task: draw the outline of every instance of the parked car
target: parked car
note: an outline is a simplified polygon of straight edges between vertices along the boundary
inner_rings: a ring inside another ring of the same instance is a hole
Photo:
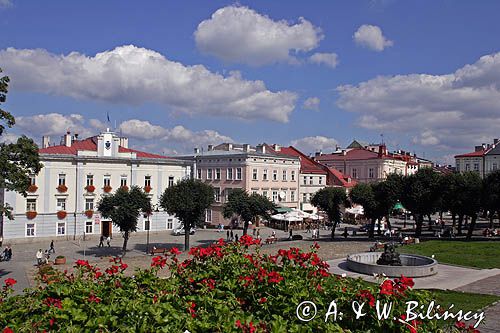
[[[183,225],[181,225],[181,226],[177,228],[172,231],[172,234],[176,236],[180,235],[184,235],[185,233],[185,229]],[[195,234],[196,230],[194,227],[191,227],[189,233],[191,235]]]

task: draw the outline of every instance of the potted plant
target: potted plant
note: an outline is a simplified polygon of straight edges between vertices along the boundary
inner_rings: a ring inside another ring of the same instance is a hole
[[[56,265],[61,265],[66,264],[66,260],[65,256],[60,255],[56,257],[54,263]]]
[[[112,187],[108,185],[107,185],[103,187],[103,191],[106,193],[110,193],[112,189]]]
[[[130,188],[126,185],[122,186],[121,185],[121,189],[122,189],[126,191],[130,190],[128,189]]]
[[[92,218],[93,214],[93,210],[87,210],[86,209],[85,214],[88,218]]]
[[[93,185],[87,185],[85,188],[87,192],[92,193],[95,191],[95,186]]]
[[[67,192],[68,189],[66,185],[62,184],[58,186],[57,189],[60,193],[63,193]]]
[[[145,186],[144,189],[145,192],[148,193],[152,190],[151,186]]]
[[[57,216],[59,219],[63,219],[66,218],[67,214],[67,212],[63,210],[61,210],[57,212]]]
[[[28,192],[33,193],[37,191],[38,189],[38,187],[34,184],[33,184],[29,186],[27,190]]]
[[[35,211],[30,211],[26,212],[26,214],[27,218],[31,220],[32,219],[33,219],[37,216],[37,212]]]

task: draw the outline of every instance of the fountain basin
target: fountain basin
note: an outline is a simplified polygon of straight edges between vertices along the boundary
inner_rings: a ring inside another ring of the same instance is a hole
[[[371,252],[365,252],[348,255],[347,260],[347,267],[352,271],[369,275],[378,274],[384,274],[389,277],[399,277],[403,275],[407,277],[423,277],[433,275],[438,272],[437,266],[438,262],[434,259],[424,256],[409,254],[400,254],[402,266],[396,266],[378,265],[376,262],[383,253]]]

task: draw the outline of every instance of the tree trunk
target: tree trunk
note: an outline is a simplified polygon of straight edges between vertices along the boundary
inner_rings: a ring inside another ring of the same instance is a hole
[[[492,229],[494,228],[494,213],[495,212],[491,211],[489,213],[489,228]]]
[[[456,224],[456,214],[454,213],[452,213],[452,227],[455,228]]]
[[[414,216],[416,225],[415,236],[417,238],[419,238],[421,235],[422,227],[424,219],[424,215],[422,214],[415,214]]]
[[[432,230],[432,222],[431,215],[429,214],[427,215],[428,219],[428,229],[431,230]]]
[[[377,219],[373,218],[371,220],[369,231],[369,237],[370,239],[374,238],[374,229],[376,221],[376,220]]]
[[[126,231],[123,236],[124,240],[122,250],[122,257],[124,257],[126,253],[127,245],[129,237],[129,233],[130,232]]]
[[[336,227],[337,226],[337,222],[333,222],[332,227],[331,240],[334,240]]]
[[[249,226],[248,221],[244,221],[243,234],[243,235],[247,235],[248,226],[248,224]]]
[[[188,251],[190,248],[190,235],[189,233],[191,228],[187,229],[185,225],[185,242],[184,251]]]
[[[443,212],[442,209],[439,213],[439,217],[441,221],[443,218]]]
[[[387,226],[388,230],[391,230],[392,229],[391,224],[389,218],[389,214],[388,214],[384,217],[386,218]]]
[[[377,228],[378,226],[377,235],[379,235],[380,237],[381,232],[381,228],[382,218],[379,218],[378,221]]]
[[[458,230],[457,235],[461,236],[462,234],[462,228],[464,217],[464,215],[462,214],[460,214],[458,220]]]
[[[499,229],[500,227],[500,211],[497,211],[497,215],[499,224]]]
[[[475,226],[477,218],[477,214],[473,214],[471,217],[471,222],[470,222],[468,231],[467,235],[466,240],[469,241],[471,240],[472,236]]]

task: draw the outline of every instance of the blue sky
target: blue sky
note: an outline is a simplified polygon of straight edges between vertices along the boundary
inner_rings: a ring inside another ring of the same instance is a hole
[[[43,134],[55,138],[69,128],[84,135],[91,135],[106,126],[106,112],[136,147],[170,154],[191,151],[193,146],[230,141],[256,144],[260,142],[294,144],[309,154],[320,148],[327,152],[356,138],[367,141],[380,141],[381,133],[391,149],[406,149],[436,160],[450,162],[452,155],[499,136],[500,88],[499,20],[500,2],[496,1],[239,1],[150,1],[143,3],[120,1],[0,1],[0,67],[11,77],[12,85],[5,107],[18,118],[18,125],[9,136],[25,133],[37,139]]]

